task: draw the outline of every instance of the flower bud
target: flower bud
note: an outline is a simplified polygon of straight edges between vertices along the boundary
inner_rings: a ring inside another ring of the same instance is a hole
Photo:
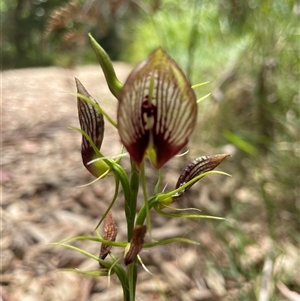
[[[103,231],[103,239],[110,241],[115,241],[118,231],[117,225],[116,224],[113,218],[111,211],[109,211],[105,219],[105,221]],[[101,246],[99,257],[100,258],[104,260],[110,251],[112,247],[112,246],[105,244],[102,243]]]
[[[95,149],[94,148],[95,147],[100,150],[102,144],[104,133],[104,120],[103,115],[91,104],[98,104],[91,96],[77,78],[75,78],[78,94],[85,96],[88,100],[83,99],[78,96],[77,99],[78,114],[80,126],[82,131],[84,131],[91,141],[84,135],[82,135],[82,139],[81,150],[82,160],[84,165],[89,172],[96,177],[100,176],[109,169],[109,168],[103,160],[98,160],[90,164],[90,160],[91,161],[98,157]],[[92,142],[95,145],[93,147]]]
[[[208,156],[202,156],[195,159],[187,165],[187,166],[183,171],[179,178],[175,187],[175,189],[179,188],[179,187],[188,182],[197,176],[204,173],[212,170],[216,168],[225,158],[229,156],[228,154],[218,154],[220,155]],[[189,189],[197,182],[194,182],[186,187],[186,188],[177,193],[172,196],[173,201],[179,198]]]
[[[125,257],[124,261],[125,265],[132,263],[141,250],[144,242],[144,237],[146,233],[147,229],[148,228],[144,225],[137,225],[134,229],[131,241],[129,245],[129,250],[126,251]]]

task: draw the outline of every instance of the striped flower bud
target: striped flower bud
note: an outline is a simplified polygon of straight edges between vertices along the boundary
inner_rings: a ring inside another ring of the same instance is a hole
[[[183,171],[179,178],[175,187],[175,189],[179,188],[179,187],[188,182],[197,176],[204,173],[212,170],[216,168],[225,158],[229,156],[228,154],[218,154],[220,155],[208,156],[202,156],[195,159],[187,165],[187,166]],[[189,189],[197,182],[195,182],[188,186],[184,189],[179,192],[178,192],[172,196],[173,201],[179,198]]]
[[[126,253],[125,256],[124,261],[125,265],[128,265],[134,261],[134,260],[141,250],[144,242],[144,237],[146,233],[147,229],[148,228],[144,225],[138,225],[134,228],[133,233],[133,235],[130,244],[128,245],[129,249],[124,252]]]
[[[105,221],[103,231],[103,239],[110,241],[115,241],[118,231],[118,229],[114,219],[113,218],[111,211],[109,211],[105,219]],[[99,258],[104,260],[109,253],[112,247],[112,246],[102,243],[101,246],[99,257]]]
[[[96,148],[100,150],[102,144],[104,133],[104,120],[103,116],[100,112],[96,110],[92,103],[97,104],[97,103],[91,96],[77,78],[75,78],[77,89],[78,94],[85,96],[89,101],[85,100],[78,96],[77,100],[78,114],[81,130],[85,132],[90,138]],[[89,165],[89,162],[98,157],[95,150],[89,140],[82,134],[81,154],[83,163],[86,168],[90,173],[96,177],[101,176],[104,172],[108,170],[108,167],[103,160],[98,160]]]
[[[196,125],[197,113],[197,106],[195,94],[188,80],[179,67],[161,48],[157,48],[147,59],[143,61],[132,71],[123,87],[120,95],[117,115],[118,121],[118,130],[122,142],[137,165],[139,167],[143,160],[145,155],[147,155],[155,168],[159,169],[170,159],[180,151],[187,143]]]

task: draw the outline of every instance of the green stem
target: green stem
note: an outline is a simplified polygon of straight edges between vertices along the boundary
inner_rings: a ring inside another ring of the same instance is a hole
[[[131,198],[130,207],[128,208],[130,211],[130,216],[132,217],[130,220],[130,226],[128,223],[128,242],[130,242],[132,237],[132,233],[134,228],[134,220],[136,212],[137,200],[139,185],[139,171],[136,166],[136,165],[132,159],[131,160],[131,175],[130,182]]]
[[[111,165],[114,172],[118,177],[121,183],[123,189],[125,201],[125,213],[127,224],[127,231],[128,241],[130,241],[132,234],[134,226],[135,213],[136,203],[136,198],[135,196],[135,201],[132,197],[131,192],[131,184],[125,171],[120,165],[115,163],[115,164]],[[133,210],[134,207],[134,212]]]
[[[115,175],[114,174],[115,180],[115,192],[113,198],[113,199],[109,206],[100,220],[94,230],[95,231],[96,231],[103,221],[113,206],[118,196],[119,188],[119,178]]]
[[[144,199],[145,208],[146,212],[147,222],[147,227],[149,232],[150,240],[151,238],[151,228],[150,211],[148,205],[148,199],[147,192],[146,181],[145,170],[144,161],[141,166],[141,177],[142,187]]]
[[[135,259],[128,267],[127,275],[128,275],[129,294],[129,300],[131,301],[135,301],[136,286],[137,280],[137,264],[136,260],[138,259]]]
[[[154,193],[154,195],[157,195],[160,187],[162,177],[161,174],[161,169],[159,169],[158,172],[158,177],[157,182],[155,186]]]
[[[157,200],[157,196],[152,196],[146,201],[140,210],[137,217],[136,221],[136,225],[143,225],[145,220],[147,216],[147,212],[149,212],[152,207],[158,202]]]
[[[128,234],[128,242],[130,242],[132,238],[132,234],[134,229],[134,219],[136,212],[137,201],[139,186],[139,171],[136,166],[136,165],[132,159],[131,160],[131,173],[130,182],[131,200],[129,209],[131,213],[130,214],[132,218],[129,223],[127,220]],[[135,297],[137,278],[137,264],[135,259],[128,267],[127,274],[128,283],[129,289],[129,301],[135,301]]]

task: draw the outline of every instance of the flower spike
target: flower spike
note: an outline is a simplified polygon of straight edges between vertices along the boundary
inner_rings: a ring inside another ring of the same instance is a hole
[[[196,125],[197,113],[197,109],[196,96],[189,82],[177,64],[159,47],[147,59],[143,61],[132,71],[122,89],[119,100],[117,116],[118,118],[118,129],[121,140],[139,168],[146,154],[148,155],[151,162],[156,169],[161,168],[165,163],[179,152],[187,143]]]
[[[96,177],[98,177],[108,170],[108,166],[106,165],[104,161],[100,160],[90,164],[90,161],[98,157],[94,148],[95,147],[100,150],[102,144],[104,133],[104,120],[103,115],[91,104],[98,104],[91,96],[87,91],[79,80],[75,78],[78,93],[84,96],[87,100],[84,99],[79,96],[77,98],[78,116],[81,129],[90,139],[91,141],[84,135],[82,135],[82,139],[81,150],[82,160],[84,165],[89,172]],[[93,148],[92,142],[94,146]]]

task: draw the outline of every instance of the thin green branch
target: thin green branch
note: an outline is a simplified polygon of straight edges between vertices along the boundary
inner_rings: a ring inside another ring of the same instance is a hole
[[[119,182],[120,182],[118,178],[118,176],[117,178],[115,174],[115,190],[114,194],[113,199],[109,206],[100,220],[94,230],[94,231],[98,229],[98,228],[101,224],[113,206],[117,198],[119,190]]]

